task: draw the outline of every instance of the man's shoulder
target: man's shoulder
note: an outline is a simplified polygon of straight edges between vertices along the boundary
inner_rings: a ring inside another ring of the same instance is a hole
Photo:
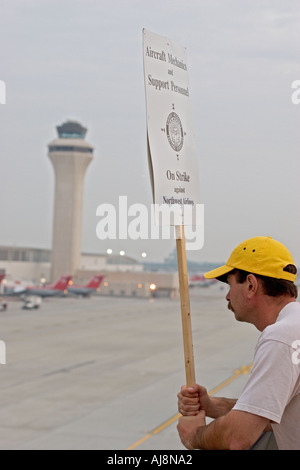
[[[278,341],[287,344],[289,347],[295,339],[300,339],[300,302],[289,302],[281,311],[278,316],[277,321],[273,324],[265,328],[260,337],[258,344],[265,341]]]

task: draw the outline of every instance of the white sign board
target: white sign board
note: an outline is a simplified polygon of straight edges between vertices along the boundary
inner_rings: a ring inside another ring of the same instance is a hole
[[[198,170],[195,139],[194,135],[191,102],[186,55],[186,49],[173,43],[169,39],[143,29],[143,44],[144,70],[147,116],[148,150],[149,164],[155,205],[174,207],[177,211],[177,216],[171,225],[192,225],[195,219],[193,213],[196,205],[200,203]]]

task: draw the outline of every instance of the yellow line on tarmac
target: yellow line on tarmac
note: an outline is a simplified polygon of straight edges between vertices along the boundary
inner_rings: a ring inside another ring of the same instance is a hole
[[[133,450],[153,436],[157,434],[173,423],[174,421],[178,420],[181,415],[180,412],[174,416],[160,425],[158,427],[151,431],[139,440],[125,450]],[[240,376],[244,374],[245,375],[250,372],[252,367],[252,363],[246,366],[243,366],[239,369],[235,370],[234,374],[230,377],[214,388],[208,393],[211,397],[213,395]]]

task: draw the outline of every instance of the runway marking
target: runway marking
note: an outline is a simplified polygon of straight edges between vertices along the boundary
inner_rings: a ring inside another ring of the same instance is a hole
[[[174,422],[174,421],[178,420],[181,415],[182,414],[178,413],[176,415],[164,422],[159,426],[147,434],[139,440],[125,450],[133,450],[153,436],[159,433]],[[234,371],[234,374],[208,392],[211,397],[213,395],[233,381],[241,375],[246,375],[250,372],[252,367],[252,362],[246,366],[242,366],[241,368]]]

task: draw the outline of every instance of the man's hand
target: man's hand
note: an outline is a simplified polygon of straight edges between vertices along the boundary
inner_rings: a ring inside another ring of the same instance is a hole
[[[209,396],[205,387],[196,384],[190,387],[182,386],[181,391],[177,394],[178,402],[178,411],[184,416],[195,416],[199,413],[200,409],[204,410],[206,413],[210,406],[211,401]]]
[[[196,416],[200,410],[204,410],[206,416],[215,419],[225,415],[233,408],[237,400],[223,397],[211,397],[204,386],[195,384],[195,385],[187,387],[188,386],[182,386],[180,391],[177,395],[178,399],[178,411],[184,416]]]
[[[177,428],[181,441],[186,448],[190,450],[197,448],[197,442],[196,435],[198,428],[206,425],[205,418],[205,412],[202,410],[198,412],[197,416],[184,416],[180,417],[178,423]]]

